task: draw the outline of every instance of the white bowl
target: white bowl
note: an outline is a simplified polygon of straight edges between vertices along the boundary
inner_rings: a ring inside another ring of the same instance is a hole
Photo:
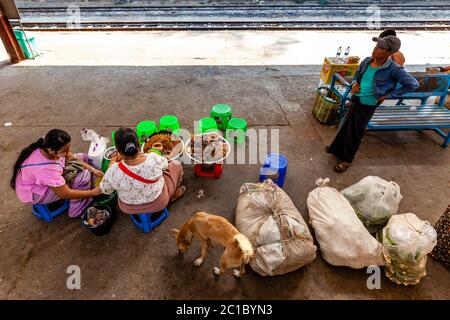
[[[178,159],[183,153],[185,148],[185,145],[182,139],[179,137],[175,135],[172,135],[177,137],[180,141],[181,145],[181,149],[179,153],[179,154],[172,158],[168,159],[170,161]],[[141,152],[144,153],[144,149],[145,145],[146,142],[144,142],[141,146]]]
[[[219,140],[220,138],[227,146],[227,154],[223,157],[217,160],[213,161],[198,161],[200,160],[194,158],[191,153],[187,151],[189,145],[190,150],[191,138],[184,143],[185,147],[185,152],[189,158],[193,160],[195,163],[204,164],[213,164],[222,162],[222,161],[228,157],[231,151],[231,147],[229,142],[219,133],[218,133],[220,136]],[[208,133],[203,133],[193,136],[195,137],[208,135]]]

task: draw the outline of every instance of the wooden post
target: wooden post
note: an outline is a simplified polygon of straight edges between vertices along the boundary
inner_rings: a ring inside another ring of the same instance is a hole
[[[23,52],[15,36],[12,28],[8,19],[4,14],[0,6],[0,37],[10,57],[11,63],[17,63],[26,59]]]

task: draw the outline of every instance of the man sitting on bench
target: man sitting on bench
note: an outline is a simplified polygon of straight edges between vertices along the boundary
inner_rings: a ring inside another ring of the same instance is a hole
[[[333,141],[330,146],[326,148],[327,152],[333,154],[339,161],[334,168],[336,172],[344,172],[349,167],[355,156],[365,132],[366,128],[376,109],[385,99],[394,96],[399,96],[417,89],[419,84],[413,77],[393,62],[390,56],[400,49],[401,43],[399,39],[395,36],[390,35],[382,38],[375,37],[371,39],[377,43],[372,53],[372,57],[368,57],[362,61],[352,82],[352,96],[349,108],[341,124]],[[399,82],[400,87],[397,86]]]

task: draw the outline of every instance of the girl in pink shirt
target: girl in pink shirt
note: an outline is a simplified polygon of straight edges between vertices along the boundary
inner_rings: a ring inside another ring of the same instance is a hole
[[[73,218],[79,217],[87,206],[92,202],[92,197],[101,194],[100,188],[91,189],[92,175],[101,176],[104,174],[86,163],[88,159],[87,155],[81,154],[74,155],[70,152],[71,142],[71,138],[67,132],[59,129],[52,129],[45,136],[22,150],[15,164],[12,178],[10,184],[11,188],[15,190],[18,198],[22,203],[29,204],[47,204],[62,199],[70,199],[68,215]],[[84,170],[80,171],[75,179],[68,185],[62,175],[65,164],[65,161],[74,157],[78,158],[84,162]]]

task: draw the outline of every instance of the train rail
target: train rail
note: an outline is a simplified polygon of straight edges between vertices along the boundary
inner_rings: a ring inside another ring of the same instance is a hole
[[[352,21],[345,21],[338,23],[331,23],[327,21],[310,21],[306,22],[298,21],[286,22],[282,21],[262,22],[256,22],[250,23],[246,21],[235,21],[231,22],[227,21],[210,23],[194,22],[184,22],[168,21],[163,23],[147,22],[84,22],[77,25],[73,25],[69,26],[65,23],[46,23],[42,22],[28,23],[22,23],[24,29],[32,31],[100,31],[108,30],[111,31],[161,31],[210,30],[364,30],[368,29],[366,24]],[[437,23],[433,21],[429,22],[393,22],[382,24],[379,28],[394,28],[397,30],[425,30],[446,31],[450,30],[450,21],[446,21]]]
[[[42,31],[81,30],[85,31],[114,30],[361,30],[373,28],[373,24],[366,23],[370,16],[367,12],[368,5],[355,4],[311,5],[251,5],[177,6],[122,6],[118,7],[104,6],[91,6],[81,7],[79,13],[79,22],[74,24],[72,19],[68,19],[73,12],[73,8],[59,7],[21,7],[22,25],[27,29]],[[387,4],[378,4],[381,14],[380,29],[389,27],[401,30],[450,30],[450,4],[435,5]]]

